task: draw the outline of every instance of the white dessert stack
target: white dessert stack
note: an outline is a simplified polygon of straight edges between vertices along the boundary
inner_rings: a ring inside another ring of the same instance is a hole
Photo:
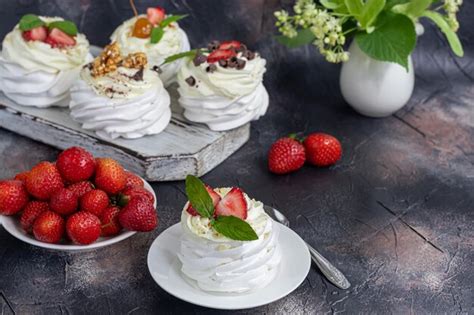
[[[232,293],[239,293],[250,292],[266,286],[274,279],[277,274],[281,260],[281,252],[278,244],[279,226],[265,213],[262,203],[250,198],[244,193],[247,215],[245,220],[253,229],[258,236],[258,240],[248,241],[239,241],[230,239],[213,229],[209,218],[193,215],[187,211],[189,203],[185,205],[181,217],[181,222],[183,233],[178,257],[182,264],[181,270],[186,279],[204,291]],[[231,189],[227,187],[213,190],[224,199]]]
[[[265,114],[269,104],[269,96],[263,84],[263,76],[266,70],[266,61],[259,54],[248,51],[242,44],[242,49],[236,52],[236,56],[229,59],[217,62],[209,62],[212,55],[215,51],[196,56],[193,60],[187,60],[178,73],[179,95],[180,93],[179,103],[184,110],[184,117],[193,122],[204,123],[212,130],[218,131],[229,130],[244,125],[250,121],[258,119]]]
[[[190,50],[190,44],[186,33],[180,28],[178,23],[174,22],[164,28],[164,32],[161,40],[157,43],[151,43],[149,38],[141,38],[132,36],[132,32],[137,19],[148,17],[145,15],[139,15],[123,22],[114,32],[110,38],[112,42],[118,42],[122,49],[123,54],[127,54],[137,52],[143,52],[147,54],[150,68],[161,65],[167,57]],[[183,63],[182,59],[166,64],[160,67],[161,70],[160,77],[166,87],[176,80],[176,74]]]
[[[114,70],[101,75],[93,75],[94,62],[85,66],[81,72],[81,79],[77,81],[71,90],[71,100],[70,107],[72,119],[82,124],[83,129],[94,131],[100,138],[111,139],[121,138],[132,139],[138,138],[148,135],[157,134],[164,130],[170,121],[171,115],[169,94],[165,89],[157,73],[144,66],[139,68],[135,67],[126,67],[120,61]],[[105,51],[115,44],[107,46]],[[146,65],[146,56],[142,55]]]
[[[3,49],[0,55],[0,89],[8,98],[21,105],[38,107],[67,106],[69,102],[69,89],[77,79],[82,66],[91,58],[89,54],[89,43],[83,34],[78,34],[74,37],[76,42],[74,46],[58,48],[42,41],[33,40],[29,42],[23,38],[18,24],[3,40]],[[60,18],[39,17],[46,23],[64,20]]]

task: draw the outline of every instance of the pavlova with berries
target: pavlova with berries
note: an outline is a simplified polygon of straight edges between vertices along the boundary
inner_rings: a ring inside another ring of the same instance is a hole
[[[32,14],[28,14],[22,17],[18,25],[4,38],[2,51],[0,55],[0,90],[10,99],[22,105],[39,107],[60,106],[67,106],[69,99],[69,89],[76,80],[82,67],[91,57],[89,53],[89,43],[84,35],[79,33],[75,24],[58,17],[40,17]]]
[[[183,231],[178,257],[182,264],[181,270],[185,278],[204,291],[235,293],[249,292],[264,287],[276,277],[281,260],[281,252],[278,244],[279,226],[265,213],[262,203],[250,198],[238,188],[218,188],[214,189],[204,184],[197,178],[189,175],[186,180],[186,191],[189,200],[184,207],[181,217],[181,223]]]
[[[232,129],[243,125],[252,120],[256,120],[266,113],[269,103],[269,96],[263,84],[263,76],[266,70],[266,60],[257,53],[250,50],[243,44],[237,41],[218,42],[214,41],[206,48],[196,50],[193,58],[186,60],[178,73],[179,95],[180,93],[179,103],[184,109],[184,115],[188,120],[206,124],[210,129],[219,131]]]

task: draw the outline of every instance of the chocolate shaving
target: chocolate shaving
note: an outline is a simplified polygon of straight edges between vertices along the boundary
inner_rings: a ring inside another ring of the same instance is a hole
[[[162,74],[163,72],[161,68],[159,66],[155,65],[152,67],[152,70],[158,73],[158,74]]]
[[[142,68],[138,70],[132,77],[133,80],[138,81],[142,81],[143,79],[144,72],[144,68]]]
[[[255,58],[256,54],[253,52],[249,50],[247,50],[242,53],[242,57],[244,57],[248,60],[253,60]]]
[[[223,59],[222,59],[218,61],[219,65],[224,68],[227,68],[228,62],[227,60]]]
[[[206,62],[207,61],[207,57],[203,55],[200,53],[198,53],[193,60],[194,67],[195,65],[196,67]]]
[[[196,81],[194,77],[192,76],[191,76],[186,79],[185,80],[188,85],[192,87],[193,86],[196,84]]]
[[[236,68],[238,64],[237,61],[237,57],[233,56],[235,57],[231,57],[227,62],[227,66],[230,68]]]
[[[246,51],[247,51],[247,46],[243,44],[240,44],[242,45],[234,50],[238,53],[241,52],[242,52],[242,53]]]
[[[206,72],[212,73],[217,70],[217,66],[215,64],[211,64],[206,68]]]
[[[220,44],[220,42],[216,40],[213,41],[208,44],[208,50],[212,52],[213,51],[219,48]]]
[[[241,59],[237,59],[237,67],[235,67],[239,70],[241,70],[245,68],[246,62],[245,60]]]

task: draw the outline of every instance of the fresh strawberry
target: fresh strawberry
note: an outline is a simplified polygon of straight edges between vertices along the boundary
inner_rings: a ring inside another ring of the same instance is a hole
[[[75,195],[79,198],[80,198],[86,193],[94,189],[94,185],[89,181],[82,181],[70,185],[66,188],[68,189],[75,193]]]
[[[147,8],[147,17],[150,23],[154,25],[155,26],[161,23],[165,18],[165,12],[164,8],[158,7],[154,8],[150,7],[151,8]]]
[[[37,240],[48,243],[58,243],[64,235],[65,225],[64,219],[61,216],[54,212],[49,210],[46,210],[39,215],[34,222],[33,227],[33,234]]]
[[[23,38],[27,41],[39,41],[44,42],[48,35],[47,32],[47,28],[43,26],[40,26],[27,31],[24,31],[22,34]]]
[[[131,199],[129,203],[125,206],[119,214],[119,221],[122,226],[126,229],[132,231],[136,231],[145,232],[150,231],[156,228],[158,224],[158,219],[156,211],[154,207],[147,198],[141,197],[137,197],[132,199]]]
[[[118,215],[121,210],[120,208],[115,206],[111,206],[111,207],[106,208],[103,212],[100,218],[101,219],[102,227],[101,225],[102,233],[101,231],[102,236],[114,236],[118,234],[119,234],[122,229],[122,227],[119,222]]]
[[[29,194],[41,200],[49,200],[52,194],[64,186],[63,181],[59,172],[54,164],[49,162],[40,162],[30,171],[28,176],[26,180],[26,187]]]
[[[91,213],[99,217],[100,217],[103,211],[108,207],[109,203],[109,199],[108,194],[101,190],[96,189],[88,192],[81,197],[80,202],[80,210]]]
[[[133,186],[135,187],[129,187],[124,189],[119,195],[119,200],[118,204],[121,206],[125,206],[130,200],[139,196],[146,198],[153,206],[155,199],[152,193],[146,189],[142,187],[138,186]]]
[[[277,174],[284,174],[289,173],[295,171],[299,169],[304,165],[306,157],[305,156],[305,149],[303,145],[298,141],[290,137],[285,137],[277,140],[271,147],[268,154],[268,166],[270,171]]]
[[[342,154],[342,147],[339,141],[334,137],[330,135],[322,133],[314,133],[307,136],[304,142],[304,144],[306,151],[306,158],[308,162],[314,165],[321,167],[329,166],[334,164],[341,158]]]
[[[38,216],[42,213],[46,211],[50,210],[48,203],[43,201],[30,201],[26,206],[24,209],[20,219],[20,223],[25,232],[30,233],[32,233],[33,227],[33,225]]]
[[[95,162],[94,158],[91,153],[82,148],[78,147],[71,147],[60,153],[56,162],[56,166],[60,173],[63,179],[67,181],[72,183],[87,180],[93,175],[95,168]]]
[[[130,187],[137,186],[144,187],[144,183],[142,179],[138,176],[128,171],[125,171],[126,179],[126,183],[125,187]]]
[[[26,183],[26,179],[28,176],[29,172],[27,171],[23,172],[22,172],[15,175],[14,180],[19,180],[23,182],[25,185]]]
[[[231,58],[232,57],[236,56],[236,52],[233,50],[230,49],[226,50],[215,50],[208,55],[207,60],[208,63],[214,63],[219,61],[220,60],[226,60]]]
[[[220,200],[215,209],[215,216],[234,216],[244,220],[247,218],[247,203],[243,193],[239,188],[234,187]]]
[[[87,245],[92,243],[96,241],[100,236],[101,232],[101,224],[99,218],[93,214],[88,212],[81,211],[72,215],[67,219],[66,226],[66,231],[69,238],[75,243],[83,245]]]
[[[219,44],[219,49],[221,50],[225,50],[236,49],[240,48],[242,45],[239,41],[233,40],[231,41],[227,41],[221,42],[220,46]]]
[[[0,182],[0,215],[13,215],[17,213],[23,209],[27,205],[29,197],[26,189],[22,181],[16,180],[5,180]]]
[[[115,194],[119,192],[124,189],[126,182],[126,175],[124,170],[122,166],[116,161],[110,158],[96,158],[96,165],[95,186],[99,189],[103,190],[109,194]]]
[[[53,28],[49,33],[45,41],[47,43],[52,47],[55,48],[62,48],[67,47],[74,46],[76,43],[75,39],[57,28]]]
[[[215,192],[213,188],[207,185],[205,185],[206,189],[208,192],[212,200],[214,206],[215,208],[221,199],[220,195],[216,192]],[[186,210],[189,213],[193,216],[198,216],[199,214],[192,206],[190,203],[189,204]]]
[[[73,213],[77,210],[78,206],[78,198],[76,194],[72,191],[66,188],[62,188],[53,193],[50,199],[49,204],[50,209],[61,215],[65,216],[69,215]]]

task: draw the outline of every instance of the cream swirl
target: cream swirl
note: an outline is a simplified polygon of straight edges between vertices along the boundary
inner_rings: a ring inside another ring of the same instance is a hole
[[[183,210],[181,220],[183,231],[180,252],[178,256],[182,264],[182,271],[185,276],[193,281],[200,288],[206,291],[239,293],[251,291],[264,287],[273,280],[277,273],[281,258],[281,253],[278,245],[279,227],[264,211],[262,203],[249,198],[245,195],[248,207],[248,216],[246,220],[255,231],[259,238],[254,241],[237,241],[229,239],[211,228],[209,219],[191,215],[186,211],[187,203]],[[223,197],[230,189],[215,189]]]
[[[95,131],[98,136],[108,139],[114,139],[120,137],[132,139],[159,133],[165,129],[171,119],[170,98],[157,74],[149,69],[138,70],[120,67],[116,71],[97,78],[91,77],[89,68],[84,68],[81,74],[82,80],[78,80],[71,90],[71,101],[70,106],[72,119],[82,124],[83,129]]]
[[[164,34],[160,41],[155,44],[151,43],[149,38],[140,38],[132,36],[133,27],[137,19],[147,15],[141,15],[125,21],[114,31],[110,38],[112,42],[116,41],[120,46],[124,55],[136,52],[143,52],[147,54],[148,60],[151,67],[162,64],[166,57],[179,53],[190,50],[190,46],[188,38],[185,32],[179,27],[178,23],[172,23],[164,29]],[[160,76],[165,86],[167,86],[175,81],[176,74],[182,63],[182,60],[178,60],[167,64],[161,67],[162,72]]]

